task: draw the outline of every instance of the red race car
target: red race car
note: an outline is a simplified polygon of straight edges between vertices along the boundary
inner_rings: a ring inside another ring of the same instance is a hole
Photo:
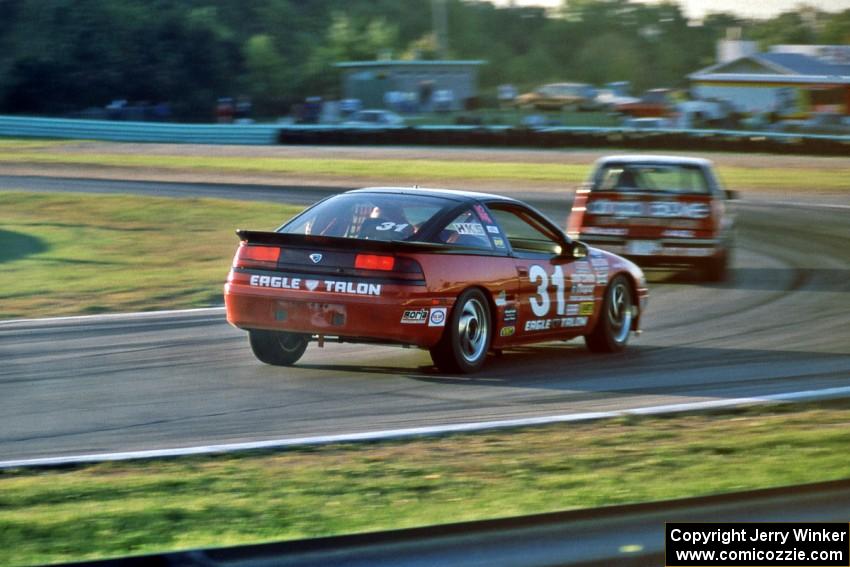
[[[441,190],[376,188],[345,192],[318,202],[273,232],[237,231],[240,241],[225,287],[227,321],[248,332],[252,350],[260,361],[275,365],[295,364],[313,339],[321,346],[328,341],[411,345],[429,349],[436,366],[445,372],[474,372],[482,367],[488,352],[528,343],[584,337],[590,350],[608,352],[623,350],[632,331],[637,331],[648,294],[642,271],[628,260],[569,239],[555,224],[533,208],[514,199],[492,195]]]
[[[598,160],[587,187],[577,190],[568,222],[568,234],[572,237],[627,257],[644,266],[684,266],[701,270],[707,280],[721,281],[726,278],[734,243],[734,219],[726,205],[727,200],[736,198],[735,192],[723,190],[712,169],[711,162],[705,159],[669,156],[611,156]]]

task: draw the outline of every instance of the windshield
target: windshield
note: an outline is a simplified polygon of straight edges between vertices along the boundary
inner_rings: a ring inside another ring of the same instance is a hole
[[[339,195],[326,200],[309,209],[279,229],[281,233],[327,236],[347,238],[390,241],[391,240],[416,240],[423,226],[441,211],[455,204],[455,202],[423,195],[409,195],[389,193],[371,193],[365,192]]]
[[[673,164],[634,164],[612,163],[601,167],[593,178],[592,191],[642,191],[687,194],[709,194],[710,186],[701,167],[695,165]]]

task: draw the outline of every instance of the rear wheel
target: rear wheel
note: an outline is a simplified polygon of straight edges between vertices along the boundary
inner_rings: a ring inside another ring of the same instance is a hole
[[[618,352],[623,350],[627,344],[632,325],[634,300],[631,287],[624,276],[618,275],[610,283],[605,293],[602,311],[592,332],[585,336],[585,343],[590,350],[596,352]]]
[[[436,366],[443,372],[456,372],[469,373],[476,372],[483,366],[491,340],[490,310],[486,297],[480,290],[472,289],[461,294],[454,307],[440,342],[429,351]]]
[[[703,276],[706,281],[713,282],[722,282],[726,280],[728,276],[729,254],[728,249],[724,249],[722,253],[707,260],[702,269]]]
[[[249,341],[253,352],[257,359],[267,364],[279,366],[288,366],[294,364],[305,352],[309,339],[308,335],[296,333],[278,331],[250,330],[249,335]]]

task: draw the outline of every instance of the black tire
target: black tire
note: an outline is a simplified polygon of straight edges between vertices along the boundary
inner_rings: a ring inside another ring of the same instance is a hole
[[[730,261],[728,249],[724,249],[721,254],[707,260],[702,267],[702,275],[704,280],[710,282],[718,283],[726,281],[728,274],[728,266]]]
[[[249,335],[249,341],[255,357],[262,362],[270,365],[281,366],[290,366],[300,359],[307,347],[310,336],[303,334],[278,331],[250,330]]]
[[[470,289],[460,295],[453,308],[440,342],[429,350],[434,363],[441,371],[449,373],[457,372],[470,373],[478,371],[484,364],[492,338],[492,327],[489,304],[486,297],[480,290]]]
[[[594,352],[612,353],[621,351],[626,347],[631,330],[633,315],[634,298],[632,288],[624,275],[618,275],[611,281],[606,289],[602,308],[594,329],[584,337],[587,347]]]

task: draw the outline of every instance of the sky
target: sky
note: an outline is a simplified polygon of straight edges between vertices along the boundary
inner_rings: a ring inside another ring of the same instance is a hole
[[[825,11],[836,12],[850,9],[850,0],[757,0],[748,2],[743,0],[678,0],[688,18],[698,19],[711,12],[727,12],[746,17],[757,18],[768,18],[783,12],[794,10],[802,4],[810,5]],[[532,5],[551,7],[560,5],[563,0],[513,0],[517,6]],[[489,0],[498,5],[507,5],[511,0]],[[652,2],[652,0],[640,0],[638,1]]]

